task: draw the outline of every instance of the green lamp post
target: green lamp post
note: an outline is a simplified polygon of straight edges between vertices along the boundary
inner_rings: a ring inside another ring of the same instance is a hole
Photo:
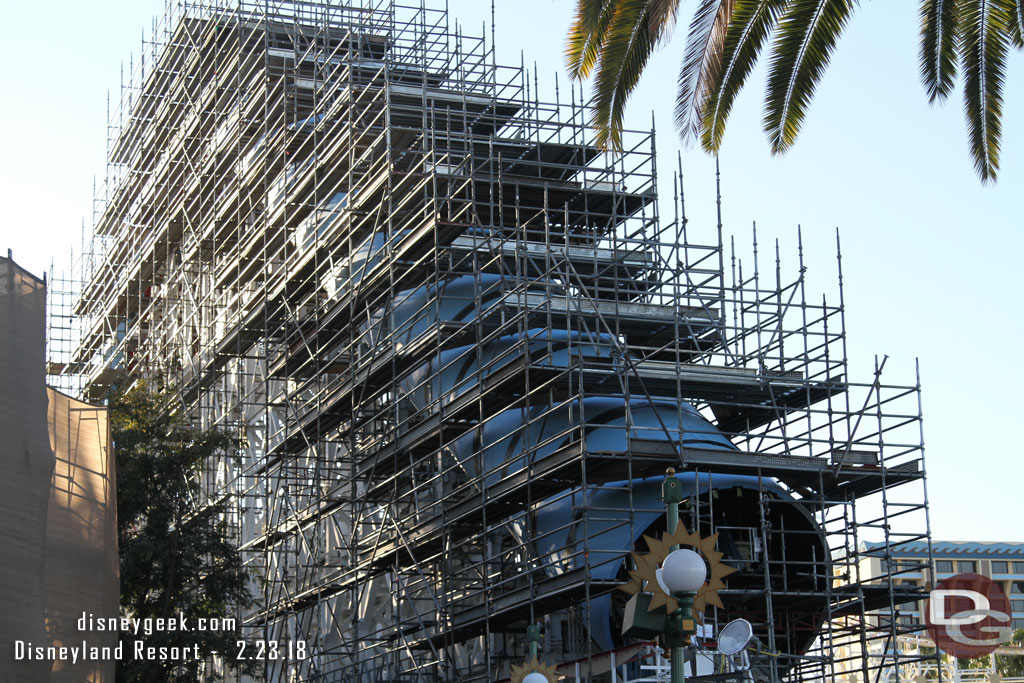
[[[547,665],[540,662],[538,658],[539,645],[542,639],[540,625],[530,625],[527,630],[527,635],[530,651],[530,659],[522,665],[512,667],[511,676],[511,683],[555,683],[558,679],[555,665]]]
[[[672,543],[659,568],[655,565],[661,559],[657,552],[645,557],[634,556],[640,565],[646,558],[646,567],[632,573],[635,579],[631,583],[637,589],[627,604],[622,632],[625,637],[646,638],[661,637],[662,644],[671,650],[671,683],[681,683],[685,680],[684,663],[684,647],[689,638],[697,631],[694,610],[694,599],[708,577],[704,559],[698,553]],[[663,485],[662,496],[667,508],[667,538],[676,541],[679,523],[679,504],[683,499],[681,485],[670,467]],[[657,595],[649,588],[652,577],[658,587]]]

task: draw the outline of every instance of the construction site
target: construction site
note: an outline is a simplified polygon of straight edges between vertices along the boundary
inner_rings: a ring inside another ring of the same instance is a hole
[[[51,280],[49,382],[71,395],[95,401],[144,377],[167,384],[197,427],[222,429],[240,439],[241,450],[210,463],[202,478],[206,501],[230,501],[229,523],[250,570],[257,602],[237,614],[247,637],[302,644],[308,656],[265,661],[259,681],[503,681],[528,656],[527,627],[542,627],[541,657],[569,681],[667,681],[661,647],[620,635],[632,554],[667,528],[661,485],[670,466],[683,484],[680,523],[722,553],[705,559],[735,568],[705,612],[688,675],[767,681],[897,681],[937,655],[892,647],[900,635],[921,628],[895,616],[926,594],[898,580],[928,564],[883,564],[879,574],[866,573],[860,543],[929,545],[919,383],[886,384],[883,361],[848,372],[840,251],[834,264],[805,264],[803,250],[785,259],[777,246],[740,259],[718,225],[687,225],[679,171],[659,179],[654,130],[626,132],[622,152],[594,147],[587,100],[571,85],[546,102],[526,68],[497,64],[493,35],[466,35],[445,11],[412,3],[367,1],[171,2],[135,57],[109,118],[107,174],[97,193],[94,223],[72,275]],[[732,672],[715,652],[716,632],[737,616],[750,620],[763,647],[745,674]],[[810,267],[836,274],[835,302],[804,286]],[[211,656],[211,675],[225,663]]]

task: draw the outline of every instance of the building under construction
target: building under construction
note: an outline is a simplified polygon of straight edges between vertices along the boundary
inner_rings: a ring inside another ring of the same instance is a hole
[[[887,386],[879,366],[859,384],[848,378],[843,305],[805,291],[803,255],[787,279],[776,246],[767,273],[723,247],[721,226],[687,227],[678,175],[659,199],[653,131],[627,132],[622,153],[593,146],[588,107],[573,87],[545,103],[525,69],[496,64],[493,39],[464,35],[442,10],[369,0],[348,5],[327,1],[174,2],[134,62],[109,128],[109,164],[90,236],[75,275],[51,301],[50,360],[55,383],[91,398],[141,377],[158,377],[173,389],[196,425],[225,429],[241,438],[240,460],[227,454],[203,475],[207,500],[231,501],[230,521],[254,578],[258,601],[240,615],[250,637],[306,644],[310,657],[265,662],[264,678],[273,681],[500,681],[526,656],[528,624],[543,626],[542,658],[574,681],[657,681],[662,660],[655,647],[619,635],[631,554],[666,526],[660,491],[666,467],[678,469],[686,497],[680,520],[704,539],[716,533],[720,561],[734,568],[696,641],[711,653],[718,628],[737,616],[750,620],[768,655],[752,657],[757,680],[897,680],[906,656],[883,645],[916,626],[864,616],[922,598],[890,575],[865,575],[858,542],[929,543],[918,386]],[[722,669],[721,659],[698,653],[692,674]]]

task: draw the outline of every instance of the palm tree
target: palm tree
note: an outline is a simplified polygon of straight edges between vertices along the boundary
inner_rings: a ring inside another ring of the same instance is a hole
[[[795,142],[808,106],[836,45],[857,4],[857,0],[696,0],[678,81],[674,121],[685,141],[699,139],[704,150],[717,154],[733,103],[765,46],[770,43],[770,62],[764,104],[763,126],[774,154],[782,154]],[[971,155],[982,182],[995,181],[999,166],[1003,85],[1008,48],[1024,48],[1024,0],[920,0],[920,69],[926,93],[932,102],[944,102],[953,87],[959,70],[963,77],[965,115]],[[620,148],[624,107],[654,49],[672,35],[681,0],[579,0],[566,51],[571,77],[581,80],[594,75],[592,124],[597,129],[597,142],[604,147]]]

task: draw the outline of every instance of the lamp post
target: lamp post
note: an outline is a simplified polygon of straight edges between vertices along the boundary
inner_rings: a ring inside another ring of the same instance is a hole
[[[537,661],[538,655],[539,643],[541,639],[540,628],[534,624],[528,627],[527,634],[529,645],[531,662]],[[548,678],[543,673],[533,670],[525,675],[521,683],[548,683]]]
[[[629,591],[636,591],[627,605],[622,634],[629,636],[642,637],[661,636],[663,645],[671,650],[671,683],[683,683],[685,679],[684,664],[684,647],[688,638],[696,632],[696,624],[694,616],[694,598],[706,581],[707,571],[703,558],[698,553],[675,544],[670,547],[661,567],[653,571],[654,577],[662,592],[675,599],[678,606],[673,609],[671,603],[663,607],[652,601],[650,593],[640,589],[640,583]],[[668,536],[674,536],[679,523],[678,505],[682,500],[682,489],[673,469],[669,468],[662,489],[662,498],[666,505]]]
[[[539,643],[542,639],[540,625],[530,625],[527,630],[527,638],[529,643],[530,659],[522,665],[517,666],[513,665],[511,673],[511,683],[555,683],[558,677],[555,665],[546,665],[540,662],[538,658]]]
[[[703,559],[694,551],[674,545],[656,575],[666,592],[678,599],[679,607],[666,619],[665,644],[671,648],[671,683],[683,683],[685,678],[684,663],[684,646],[687,640],[696,630],[693,614],[693,602],[697,591],[704,583],[707,575]],[[673,469],[669,468],[663,486],[663,499],[667,507],[667,532],[674,535],[679,522],[678,506],[682,499],[681,485]]]
[[[688,638],[696,632],[695,622],[693,616],[693,605],[696,592],[704,582],[706,574],[703,561],[696,552],[686,549],[675,549],[666,558],[660,577],[668,590],[678,601],[680,607],[672,613],[667,615],[665,635],[665,644],[671,648],[671,683],[683,683],[685,677],[684,670],[684,646]]]

